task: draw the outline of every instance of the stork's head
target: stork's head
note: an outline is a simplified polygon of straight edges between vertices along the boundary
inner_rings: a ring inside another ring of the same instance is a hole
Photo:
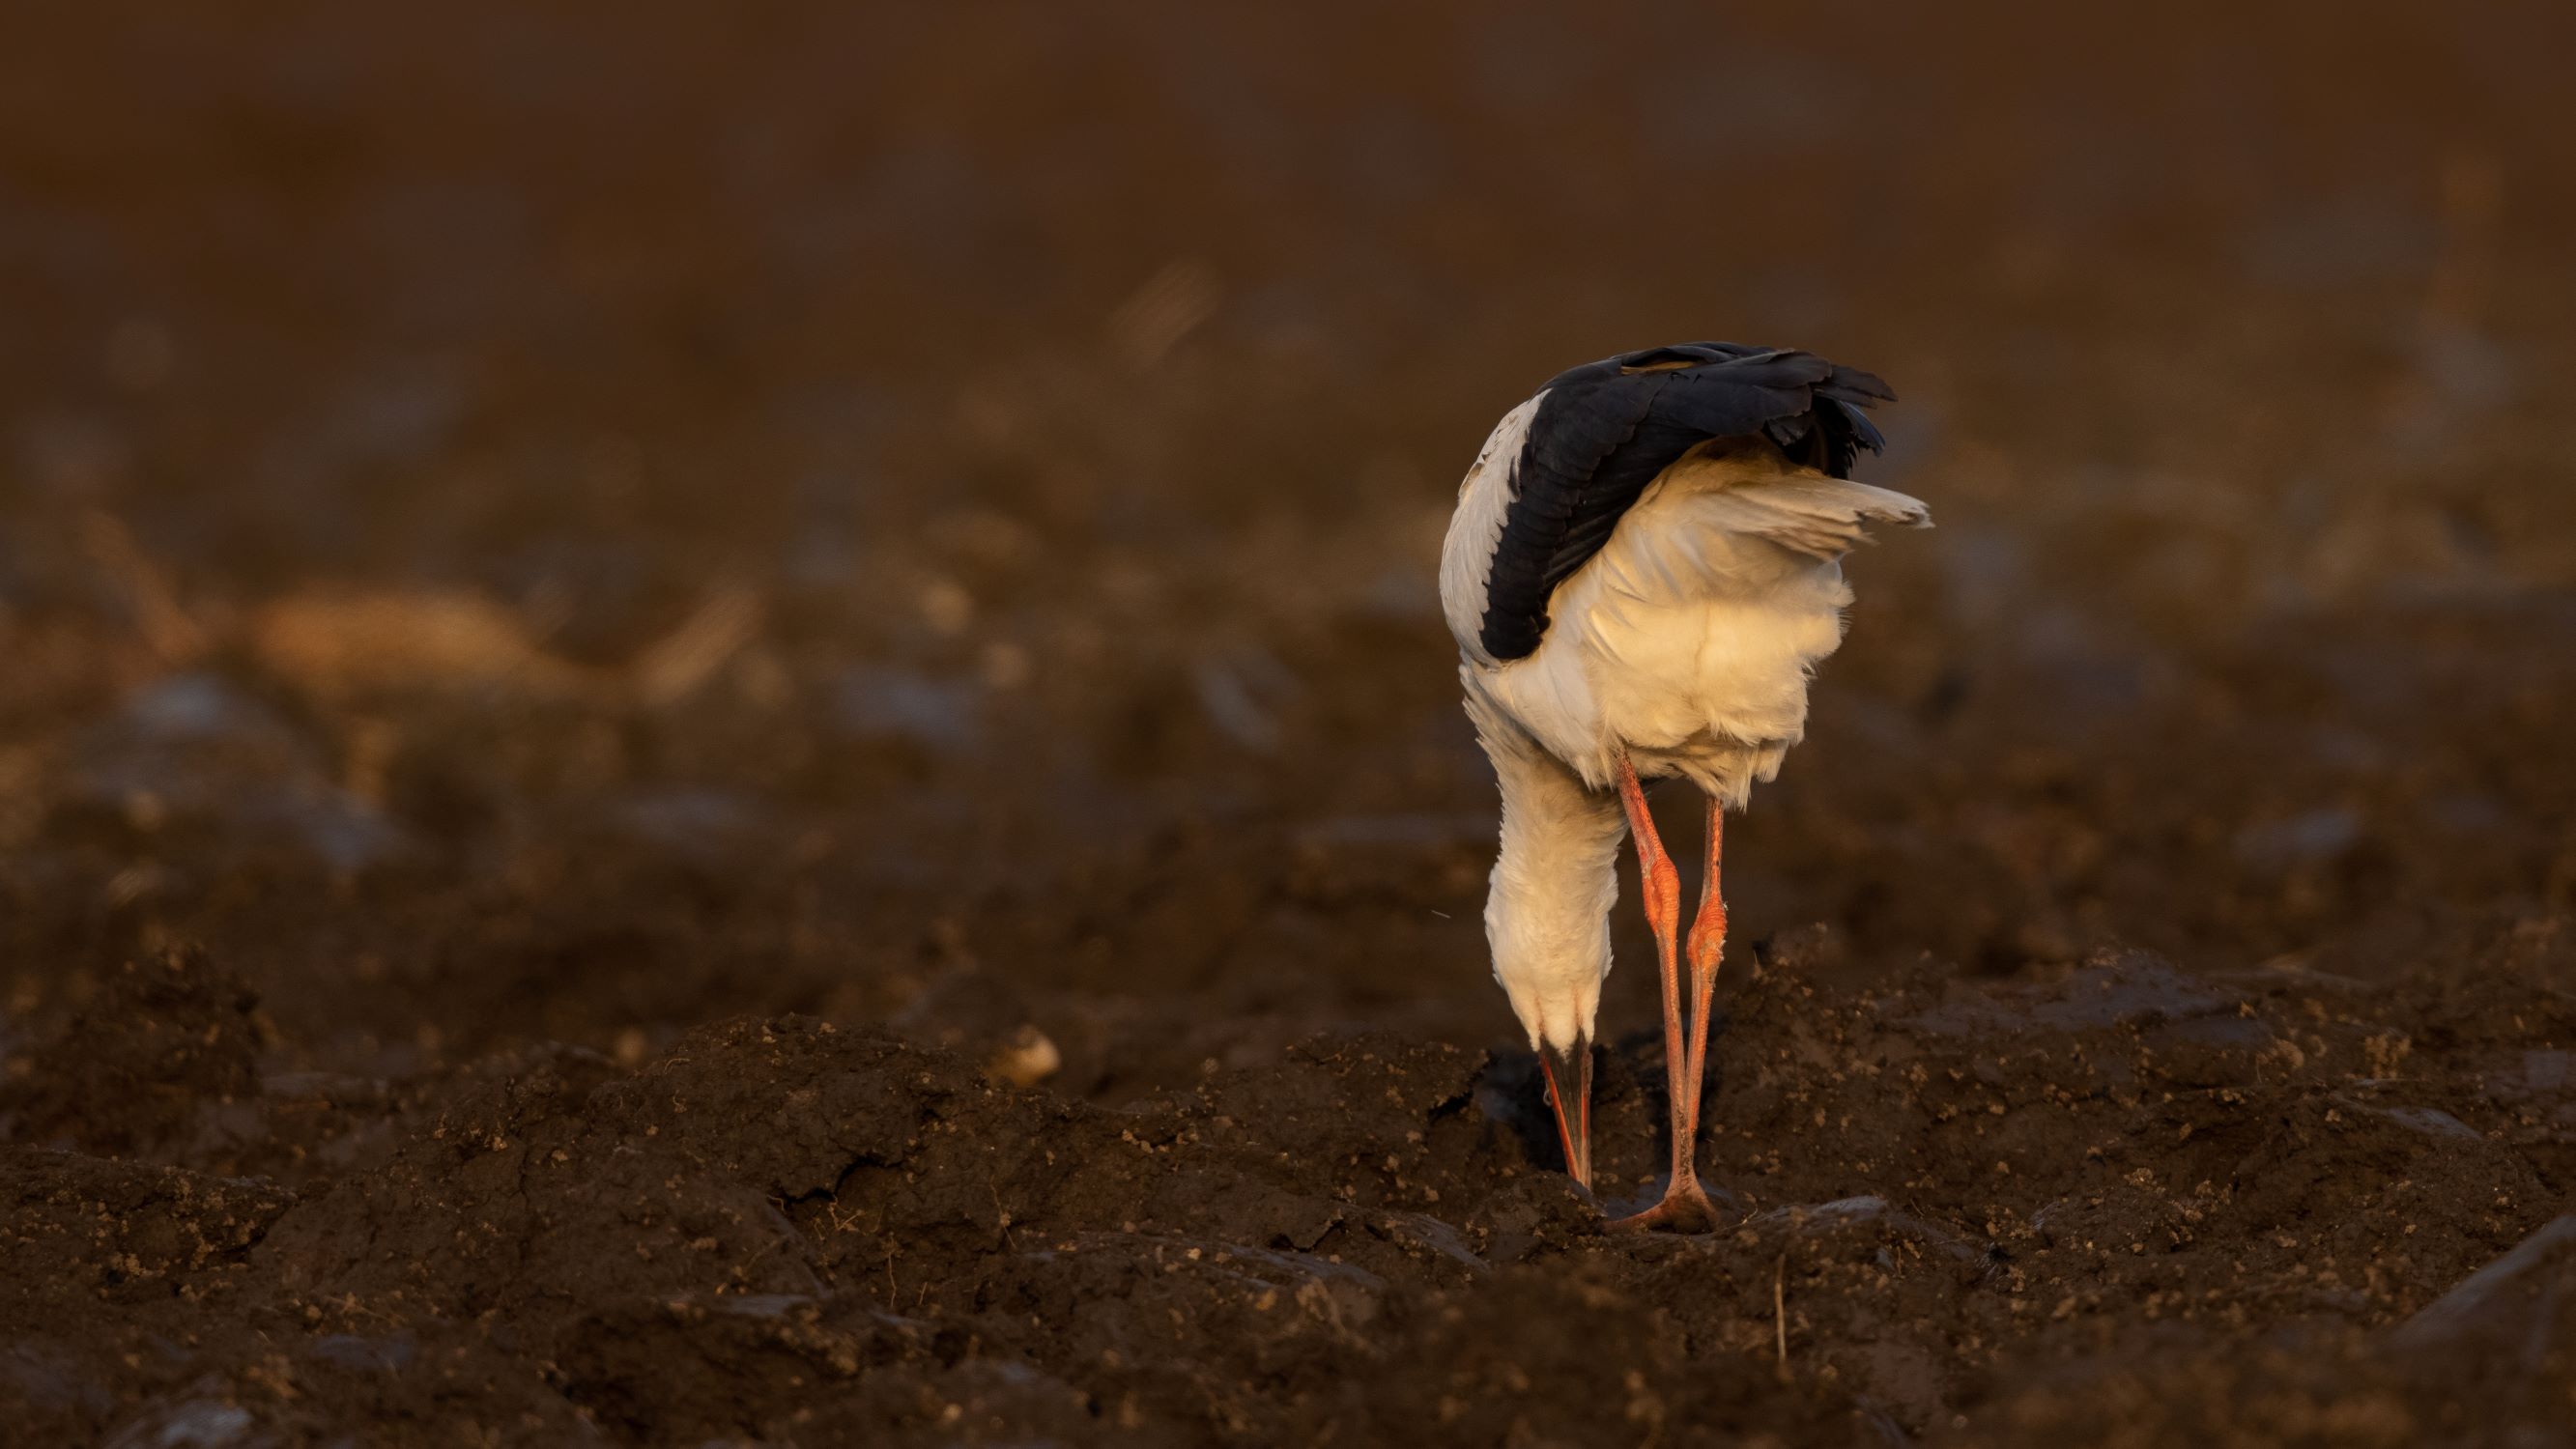
[[[1503,810],[1499,848],[1484,917],[1495,977],[1547,1072],[1570,1165],[1588,1182],[1588,1126],[1583,1117],[1601,988],[1612,961],[1608,914],[1616,896],[1616,861],[1625,831],[1617,802],[1587,788],[1571,769],[1547,753],[1471,682],[1466,704],[1502,786]]]

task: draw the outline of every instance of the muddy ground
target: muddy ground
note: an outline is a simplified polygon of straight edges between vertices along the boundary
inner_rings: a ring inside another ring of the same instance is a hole
[[[0,66],[0,1442],[121,1446],[1010,1443],[2368,1445],[2576,1442],[2576,501],[2561,401],[2576,384],[2576,150],[2556,7],[2167,8],[2135,28],[2001,4],[1906,18],[1496,6],[740,7],[719,27],[625,7],[474,3],[400,15],[303,4],[28,19]],[[1494,416],[1558,367],[1624,347],[1700,335],[1803,343],[1890,377],[1892,450],[1865,475],[1932,500],[1940,526],[1858,557],[1852,642],[1819,679],[1812,736],[1727,842],[1732,917],[1701,1162],[1733,1225],[1700,1239],[1605,1235],[1602,1216],[1651,1194],[1666,1106],[1643,930],[1622,911],[1599,1105],[1600,1203],[1571,1187],[1480,939],[1492,789],[1460,715],[1430,568],[1456,477]]]

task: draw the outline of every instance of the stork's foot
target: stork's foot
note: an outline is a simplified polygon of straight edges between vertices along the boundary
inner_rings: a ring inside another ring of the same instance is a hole
[[[1714,1233],[1722,1224],[1716,1208],[1695,1178],[1682,1178],[1672,1183],[1661,1200],[1654,1206],[1634,1215],[1613,1221],[1609,1226],[1618,1231],[1699,1234]]]

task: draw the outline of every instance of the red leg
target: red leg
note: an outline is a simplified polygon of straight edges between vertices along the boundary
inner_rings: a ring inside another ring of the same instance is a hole
[[[1713,796],[1707,804],[1706,857],[1700,905],[1686,947],[1693,980],[1693,1001],[1685,1094],[1694,1143],[1698,1111],[1701,1102],[1707,1039],[1714,990],[1727,930],[1727,914],[1721,891],[1723,805]]]
[[[1640,861],[1641,890],[1648,919],[1656,939],[1663,986],[1672,1167],[1666,1193],[1656,1206],[1618,1223],[1620,1227],[1643,1229],[1667,1227],[1683,1231],[1709,1231],[1716,1227],[1716,1213],[1696,1179],[1694,1160],[1699,1071],[1704,1048],[1706,1005],[1692,1021],[1687,1046],[1677,953],[1680,891],[1678,873],[1653,824],[1641,784],[1624,752],[1620,760],[1619,786]],[[1696,929],[1694,933],[1694,995],[1704,1004],[1715,978],[1713,954],[1706,984],[1699,982]],[[1705,921],[1713,889],[1704,889],[1701,916]]]
[[[1677,1105],[1684,1085],[1685,1053],[1681,1014],[1682,1009],[1675,938],[1678,925],[1679,872],[1662,844],[1647,805],[1642,786],[1624,752],[1619,760],[1619,786],[1638,859],[1643,906],[1657,946],[1662,981],[1669,1094]],[[1676,1172],[1687,1165],[1687,1155],[1676,1145]]]

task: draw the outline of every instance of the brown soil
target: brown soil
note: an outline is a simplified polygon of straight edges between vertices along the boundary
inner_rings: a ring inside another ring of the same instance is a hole
[[[477,2],[400,16],[318,5],[187,8],[124,27],[63,7],[0,54],[0,1354],[0,1440],[121,1446],[1023,1443],[2226,1444],[2576,1443],[2576,492],[2559,402],[2576,384],[2576,146],[2559,6],[2168,9],[2130,32],[2000,3],[1907,20],[1468,6],[1002,8],[742,6],[720,32],[624,7]],[[1492,791],[1462,721],[1429,571],[1456,474],[1494,414],[1570,360],[1700,334],[1799,342],[1885,372],[1905,395],[1874,478],[1932,499],[1941,527],[1860,557],[1852,642],[1819,680],[1813,734],[1728,839],[1733,918],[1700,1160],[1730,1227],[1700,1239],[1604,1233],[1653,1190],[1667,1105],[1641,927],[1623,910],[1597,1110],[1600,1202],[1571,1187],[1479,938]]]

